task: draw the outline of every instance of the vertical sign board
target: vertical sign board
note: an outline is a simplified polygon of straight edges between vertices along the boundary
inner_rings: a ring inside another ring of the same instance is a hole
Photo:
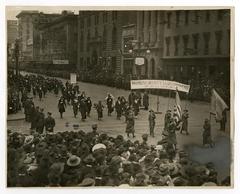
[[[76,84],[77,82],[77,77],[76,73],[71,73],[70,76],[70,80],[71,84]]]

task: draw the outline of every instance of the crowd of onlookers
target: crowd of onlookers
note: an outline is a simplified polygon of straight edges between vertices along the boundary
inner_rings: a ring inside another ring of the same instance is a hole
[[[190,160],[186,152],[179,150],[174,151],[166,142],[162,140],[156,145],[150,145],[148,142],[148,135],[144,134],[141,141],[133,141],[126,139],[121,135],[114,137],[109,136],[105,133],[99,134],[97,125],[93,124],[91,132],[80,131],[67,131],[55,133],[48,133],[40,134],[36,132],[31,135],[28,135],[8,130],[7,137],[7,158],[8,162],[7,171],[7,186],[12,187],[19,186],[17,187],[70,186],[74,187],[89,186],[230,186],[230,180],[229,176],[222,180],[218,180],[218,174],[213,163],[201,164]]]

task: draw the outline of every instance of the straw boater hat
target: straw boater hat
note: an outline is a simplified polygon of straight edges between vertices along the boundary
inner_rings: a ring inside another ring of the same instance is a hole
[[[33,142],[34,138],[34,136],[32,135],[28,135],[30,136],[26,136],[24,142],[25,145],[30,144]]]
[[[92,153],[93,152],[99,149],[106,149],[106,146],[103,144],[99,143],[99,144],[94,145],[92,149]]]
[[[78,156],[74,155],[70,156],[70,157],[67,161],[67,165],[71,167],[78,166],[80,164],[81,160]]]

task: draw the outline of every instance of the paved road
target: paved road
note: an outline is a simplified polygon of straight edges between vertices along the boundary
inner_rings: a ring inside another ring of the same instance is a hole
[[[202,127],[204,119],[209,117],[209,103],[201,102],[196,102],[192,103],[182,100],[182,106],[187,105],[190,117],[189,120],[189,128],[190,134],[189,136],[178,134],[177,138],[179,149],[182,149],[187,146],[191,155],[191,157],[198,161],[202,162],[199,158],[204,158],[203,162],[208,162],[211,161],[219,164],[218,160],[225,160],[225,163],[217,167],[222,171],[221,176],[222,177],[229,172],[230,157],[229,157],[230,142],[228,133],[222,133],[218,131],[219,125],[212,118],[212,136],[216,143],[216,147],[212,149],[204,149],[201,147],[202,141]],[[53,113],[53,116],[56,120],[56,124],[55,131],[73,130],[73,124],[79,124],[80,128],[86,132],[91,130],[91,126],[93,123],[97,123],[99,128],[99,132],[104,132],[112,136],[115,136],[122,133],[126,139],[125,129],[126,125],[123,116],[120,121],[116,120],[116,116],[115,112],[111,117],[107,117],[107,111],[105,108],[103,121],[98,121],[96,111],[92,108],[91,117],[84,122],[82,122],[79,114],[77,118],[73,118],[72,106],[67,106],[63,119],[61,119],[57,109],[58,97],[50,93],[41,101],[37,98],[34,99],[35,105],[44,108],[45,112],[49,111]],[[105,99],[107,93],[110,92],[115,97],[123,95],[127,98],[129,93],[129,91],[93,84],[78,82],[81,91],[85,91],[87,95],[91,97],[93,103]],[[174,105],[175,100],[171,97],[170,101],[165,97],[160,97],[160,110],[164,114],[157,114],[155,133],[156,134],[155,138],[149,138],[149,143],[154,144],[161,139],[161,133],[163,129],[164,115],[168,107],[168,101],[171,109]],[[141,140],[141,135],[148,132],[148,111],[141,110],[139,115],[135,122],[136,140]],[[8,121],[8,128],[24,132],[25,133],[29,133],[30,124],[25,122],[24,120],[19,120],[17,121]],[[150,107],[156,110],[157,96],[150,95]],[[19,113],[16,115],[21,117],[23,113]],[[213,152],[217,156],[217,158],[212,155]],[[9,116],[9,118],[16,117],[16,116]],[[67,127],[66,123],[70,123]]]

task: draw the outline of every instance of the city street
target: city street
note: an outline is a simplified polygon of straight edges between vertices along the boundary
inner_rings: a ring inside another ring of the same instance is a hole
[[[214,118],[211,119],[212,131],[212,136],[216,144],[214,148],[202,148],[202,128],[205,118],[209,118],[209,103],[201,102],[194,102],[192,103],[182,100],[182,108],[186,106],[189,111],[189,129],[190,135],[188,136],[177,133],[178,149],[188,149],[191,159],[201,162],[214,162],[219,171],[219,177],[224,177],[229,172],[230,156],[230,148],[229,133],[224,133],[219,131],[219,124],[215,122]],[[93,107],[90,116],[85,122],[82,122],[78,113],[77,119],[73,117],[72,107],[68,104],[62,120],[60,117],[57,106],[60,95],[56,97],[53,93],[48,93],[42,101],[39,101],[38,97],[34,98],[35,105],[44,108],[44,113],[51,112],[56,121],[55,132],[70,130],[75,130],[72,125],[79,124],[79,129],[80,129],[86,132],[91,131],[91,125],[97,122],[100,133],[106,133],[111,136],[115,136],[120,134],[127,138],[125,131],[126,126],[124,117],[120,118],[122,119],[117,121],[115,111],[111,117],[107,116],[107,110],[105,105],[103,120],[98,122],[96,110]],[[124,95],[126,99],[129,95],[129,91],[98,85],[80,82],[77,82],[81,91],[85,91],[87,96],[90,96],[93,104],[100,100],[104,101],[107,93],[111,93],[116,98],[121,95]],[[156,114],[155,138],[149,137],[149,144],[155,144],[160,140],[164,122],[164,115],[168,107],[168,100],[170,109],[174,107],[175,99],[173,98],[169,99],[165,97],[160,97],[160,110],[163,114]],[[24,116],[23,112],[21,112],[16,115],[8,115],[8,129],[17,130],[25,133],[29,133],[30,124],[23,120]],[[134,139],[130,137],[131,140],[141,140],[141,135],[148,132],[148,111],[141,110],[139,115],[135,122],[136,137]],[[150,107],[156,111],[157,97],[158,96],[150,95]],[[228,127],[229,125],[229,114],[228,116]],[[60,79],[65,82],[66,80]]]

